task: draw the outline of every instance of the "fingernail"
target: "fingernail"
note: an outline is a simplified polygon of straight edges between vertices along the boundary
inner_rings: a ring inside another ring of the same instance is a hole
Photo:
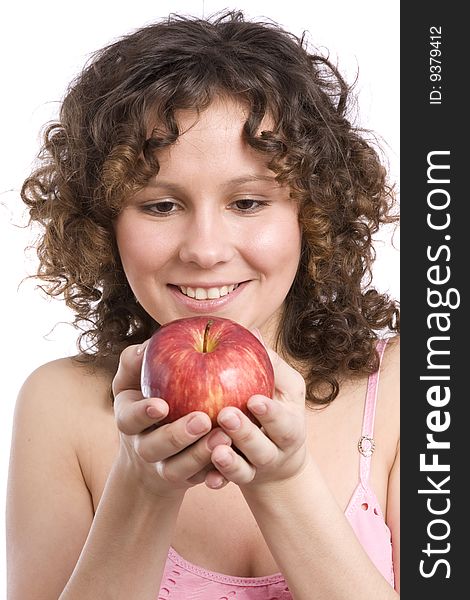
[[[156,419],[160,417],[161,413],[158,408],[152,405],[151,405],[146,408],[146,413],[148,417],[152,419]]]
[[[228,452],[215,459],[214,458],[215,462],[223,468],[227,468],[232,462],[232,457]]]
[[[207,441],[207,445],[208,449],[212,451],[216,446],[221,445],[230,445],[231,439],[223,431],[219,430],[210,435]]]
[[[225,480],[222,476],[218,482],[211,485],[211,488],[214,489],[218,489],[222,488],[225,484]]]
[[[186,427],[188,432],[194,435],[202,433],[207,430],[207,424],[206,420],[201,417],[200,415],[196,415],[189,420]]]
[[[261,401],[257,401],[249,404],[249,410],[258,415],[261,415],[266,414],[267,410],[267,406],[265,402]]]
[[[240,419],[236,413],[232,412],[227,412],[222,414],[219,418],[219,422],[227,429],[231,430],[235,430],[239,428],[241,424]]]
[[[138,347],[137,345],[136,351],[137,355],[141,355],[144,351],[149,341],[150,340],[147,340],[141,344]]]
[[[163,479],[165,479],[164,474],[165,463],[164,460],[160,460],[162,461],[157,461],[155,464],[155,468],[159,476]]]

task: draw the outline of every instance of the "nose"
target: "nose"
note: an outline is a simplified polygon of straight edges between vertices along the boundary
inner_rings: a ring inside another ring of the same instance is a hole
[[[211,211],[207,210],[196,213],[188,223],[188,227],[180,247],[179,256],[180,260],[186,263],[193,263],[204,269],[209,269],[220,263],[229,262],[234,255],[235,251],[232,237],[230,233],[230,229],[223,216],[216,211]]]

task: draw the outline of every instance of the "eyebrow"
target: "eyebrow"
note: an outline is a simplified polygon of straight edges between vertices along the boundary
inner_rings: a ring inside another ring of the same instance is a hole
[[[275,175],[271,176],[267,175],[247,175],[230,179],[223,183],[223,187],[227,187],[260,181],[272,183],[276,183]],[[158,175],[157,178],[149,182],[149,187],[162,188],[166,190],[172,190],[179,191],[184,188],[180,184],[167,181],[158,178]]]
[[[272,183],[276,181],[274,175],[270,176],[270,175],[248,175],[234,178],[226,182],[226,185],[240,185],[246,183],[250,183],[258,181],[263,181]]]

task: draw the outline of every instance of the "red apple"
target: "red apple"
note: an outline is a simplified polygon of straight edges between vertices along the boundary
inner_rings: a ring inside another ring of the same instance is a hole
[[[169,404],[169,414],[161,423],[169,423],[195,410],[206,412],[215,426],[218,413],[224,406],[236,406],[254,422],[259,423],[246,407],[248,399],[256,393],[272,397],[274,389],[274,375],[271,362],[264,346],[248,329],[228,319],[209,316],[177,319],[162,326],[151,337],[144,354],[141,375],[141,386],[144,397],[160,397]]]

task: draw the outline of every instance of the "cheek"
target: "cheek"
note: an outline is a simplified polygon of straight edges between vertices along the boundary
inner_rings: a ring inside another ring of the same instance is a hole
[[[147,227],[123,219],[123,221],[118,223],[115,230],[118,249],[125,272],[130,278],[135,271],[140,274],[160,268],[168,259],[171,253],[171,249],[169,246],[169,240],[171,237],[155,234],[154,228]]]
[[[272,272],[296,272],[300,257],[301,239],[300,227],[297,220],[280,220],[273,223],[252,237],[248,245],[251,255],[258,263],[261,271]]]

